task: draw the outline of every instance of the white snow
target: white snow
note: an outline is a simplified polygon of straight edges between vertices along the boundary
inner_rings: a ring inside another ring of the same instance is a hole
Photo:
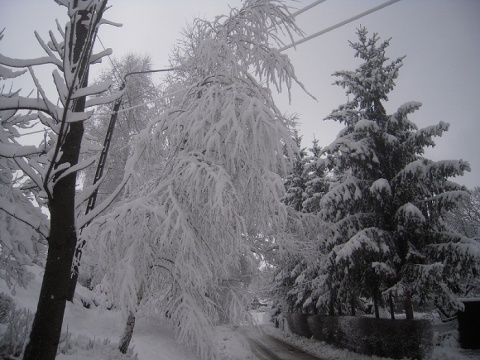
[[[86,310],[78,300],[80,296],[85,299],[91,298],[92,294],[86,289],[78,285],[78,296],[74,304],[67,302],[63,328],[63,332],[70,335],[70,344],[61,343],[59,349],[69,348],[68,354],[61,354],[57,355],[57,360],[84,360],[88,359],[103,360],[119,360],[123,358],[116,350],[117,343],[123,329],[124,323],[120,312],[94,307]],[[140,318],[137,322],[132,343],[139,360],[200,360],[194,353],[178,345],[174,338],[173,330],[156,318]],[[323,342],[298,336],[273,328],[269,320],[270,316],[268,312],[259,312],[251,312],[254,324],[259,325],[264,332],[294,345],[323,359],[336,360],[356,359],[361,360],[378,360],[386,358],[364,356],[331,346]],[[435,335],[433,340],[438,344],[435,348],[430,360],[442,359],[449,360],[469,360],[478,359],[480,351],[460,349],[456,338],[458,334],[455,323],[445,324],[440,323],[434,326]],[[216,344],[222,360],[257,360],[242,336],[237,331],[237,326],[229,325],[217,326]],[[37,265],[28,267],[35,277],[29,284],[28,289],[16,287],[16,295],[12,295],[5,282],[0,279],[0,291],[14,298],[17,308],[27,308],[34,312],[41,284],[43,269]]]

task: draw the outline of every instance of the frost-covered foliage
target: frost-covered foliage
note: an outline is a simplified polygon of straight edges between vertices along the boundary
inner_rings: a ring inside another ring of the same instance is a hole
[[[85,336],[73,336],[67,332],[61,336],[57,358],[62,359],[77,358],[115,360],[138,360],[137,356],[131,348],[125,355],[118,350],[118,344],[112,343],[107,339],[102,340],[100,339],[92,339]]]
[[[278,40],[278,31],[298,32],[287,8],[278,1],[245,1],[241,9],[232,9],[230,15],[218,17],[212,22],[197,20],[186,33],[172,60],[175,71],[169,78],[169,89],[172,93],[168,109],[137,136],[135,149],[126,166],[128,181],[125,199],[110,212],[90,225],[85,233],[91,260],[96,254],[99,274],[97,291],[105,296],[111,304],[130,314],[140,311],[160,312],[172,321],[179,341],[194,347],[203,358],[212,358],[213,325],[222,320],[235,322],[244,321],[248,316],[244,310],[243,289],[252,270],[252,245],[259,236],[283,231],[288,213],[280,200],[284,191],[282,177],[290,171],[289,158],[296,147],[291,138],[290,121],[277,109],[268,86],[274,85],[278,91],[285,85],[288,91],[295,76],[288,58],[272,47]]]
[[[462,235],[445,225],[442,216],[457,206],[468,194],[464,188],[448,179],[469,170],[468,162],[451,160],[435,162],[422,157],[425,147],[434,146],[433,137],[442,135],[449,125],[443,122],[420,130],[408,119],[409,115],[420,108],[420,102],[410,102],[403,105],[392,115],[387,115],[382,103],[388,100],[388,94],[394,88],[403,57],[390,62],[385,52],[390,40],[380,42],[377,33],[368,39],[366,29],[361,27],[358,31],[359,41],[351,44],[356,54],[363,62],[356,71],[341,71],[333,74],[340,78],[336,83],[346,89],[349,101],[332,112],[326,119],[337,121],[345,125],[333,143],[323,149],[323,157],[318,163],[337,173],[338,181],[320,200],[320,216],[330,224],[329,233],[322,249],[321,271],[314,280],[316,290],[313,296],[318,309],[332,313],[333,307],[340,313],[342,308],[348,308],[354,313],[357,300],[363,297],[373,298],[377,310],[382,295],[390,300],[404,300],[407,308],[407,316],[414,316],[411,312],[411,299],[446,308],[457,308],[461,306],[455,295],[460,293],[458,278],[474,279],[474,264],[478,262],[479,250],[477,242]]]
[[[0,356],[4,359],[14,359],[21,355],[28,337],[34,315],[27,309],[16,309],[13,299],[3,293],[0,293]]]
[[[450,211],[446,218],[447,223],[465,236],[470,237],[475,237],[480,239],[480,187],[478,186],[468,191],[470,192],[470,197],[463,200],[456,209]]]
[[[282,254],[269,264],[274,267],[273,286],[270,294],[278,306],[289,312],[315,312],[315,307],[311,296],[315,289],[315,283],[311,280],[317,277],[319,262],[318,253],[319,245],[324,243],[324,230],[323,221],[316,216],[319,209],[320,200],[329,187],[324,165],[317,165],[321,151],[317,140],[314,140],[309,154],[303,149],[293,158],[293,171],[285,179],[286,193],[282,200],[290,209],[288,232],[285,236],[289,239],[290,248],[284,248]],[[301,139],[295,131],[294,136],[297,147],[301,148]]]
[[[330,183],[332,180],[331,176],[328,177],[325,166],[318,164],[321,154],[321,148],[318,143],[318,139],[314,139],[312,143],[312,148],[309,149],[311,155],[306,159],[305,174],[306,172],[305,192],[303,205],[303,212],[310,213],[317,213],[320,209],[320,200],[324,194],[328,191]]]
[[[292,172],[286,177],[284,185],[285,185],[286,193],[282,199],[283,203],[291,207],[296,211],[302,211],[304,201],[306,196],[305,192],[306,188],[305,169],[307,153],[305,148],[301,148],[301,141],[302,137],[299,135],[297,130],[295,129],[293,138],[300,152],[294,154]]]
[[[35,261],[40,261],[45,257],[44,250],[45,236],[48,232],[48,224],[47,220],[38,207],[33,205],[34,194],[25,183],[25,177],[19,170],[16,159],[4,155],[0,157],[0,278],[4,279],[13,292],[15,285],[26,286],[31,276],[25,267]],[[16,116],[13,111],[0,111],[0,154],[10,153],[10,146],[16,146],[18,150],[20,146],[17,140],[21,130],[28,129],[33,125],[23,117]],[[21,74],[0,65],[0,80],[4,83],[13,79]],[[4,90],[5,83],[0,90],[0,102],[15,97],[16,92]],[[0,40],[3,35],[0,32]]]
[[[130,53],[118,60],[113,58],[111,67],[103,71],[96,83],[112,82],[113,86],[105,94],[112,95],[124,86],[120,109],[117,114],[115,125],[104,167],[104,175],[97,194],[97,201],[101,201],[113,193],[123,179],[125,164],[131,152],[131,144],[135,136],[146,127],[147,122],[156,116],[163,107],[159,100],[155,101],[159,96],[159,91],[153,81],[151,72],[151,60],[149,56],[142,56]],[[115,103],[111,102],[98,107],[92,121],[86,124],[86,136],[95,140],[99,147],[103,147]],[[84,182],[87,186],[94,182],[95,167],[87,167]]]

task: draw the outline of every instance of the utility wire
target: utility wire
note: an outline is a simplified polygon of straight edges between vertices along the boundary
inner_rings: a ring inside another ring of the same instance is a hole
[[[292,13],[292,17],[295,17],[308,10],[326,1],[327,0],[317,0],[317,1],[300,9],[294,13]]]
[[[150,104],[163,99],[166,99],[174,95],[181,93],[185,91],[186,90],[182,88],[182,89],[177,90],[163,95],[155,98],[149,101],[145,102],[132,106],[118,110],[116,113],[120,113],[140,107]],[[111,111],[113,112],[108,112],[99,114],[97,115],[105,116],[114,114],[115,112]]]
[[[324,34],[351,22],[368,15],[374,12],[384,8],[393,4],[401,0],[392,0],[387,2],[352,17],[325,29],[313,34],[291,44],[284,47],[278,50],[281,52],[301,44],[306,42],[314,38]]]
[[[108,56],[109,60],[113,67],[114,71],[116,71],[118,76],[121,81],[122,77],[122,76],[120,72],[117,68],[115,64],[109,54]],[[106,49],[103,43],[97,33],[97,36],[96,36],[100,43],[103,48],[104,52]]]

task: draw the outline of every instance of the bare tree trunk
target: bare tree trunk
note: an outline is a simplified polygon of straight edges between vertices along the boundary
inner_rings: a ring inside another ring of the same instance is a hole
[[[128,350],[132,338],[136,320],[135,313],[131,311],[127,319],[126,325],[123,333],[119,343],[119,349],[122,353],[126,354]],[[137,293],[137,309],[144,295],[144,283],[142,282],[139,289]]]

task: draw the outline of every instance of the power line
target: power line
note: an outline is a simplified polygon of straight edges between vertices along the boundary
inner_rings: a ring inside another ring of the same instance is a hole
[[[300,9],[294,13],[293,12],[292,17],[295,17],[308,10],[326,1],[327,0],[318,0],[313,3],[304,7],[305,8]]]
[[[120,72],[117,68],[115,64],[109,54],[108,56],[109,60],[113,67],[114,71],[116,71],[119,78],[122,79],[122,76]],[[104,50],[105,51],[106,49],[103,43],[97,33],[97,36],[96,36]]]
[[[181,93],[185,91],[186,90],[182,88],[182,89],[177,90],[166,94],[155,98],[149,101],[125,108],[119,109],[121,110],[116,111],[116,113],[120,113],[124,112],[153,103],[160,100],[168,98],[171,96]],[[98,114],[104,116],[111,115],[115,113],[115,111],[110,111],[112,112],[109,112]]]
[[[401,0],[392,0],[387,2],[352,17],[325,29],[313,34],[291,44],[284,47],[279,50],[281,52],[306,42],[314,38],[324,34],[351,22],[368,15],[374,12],[384,8],[393,4]]]

